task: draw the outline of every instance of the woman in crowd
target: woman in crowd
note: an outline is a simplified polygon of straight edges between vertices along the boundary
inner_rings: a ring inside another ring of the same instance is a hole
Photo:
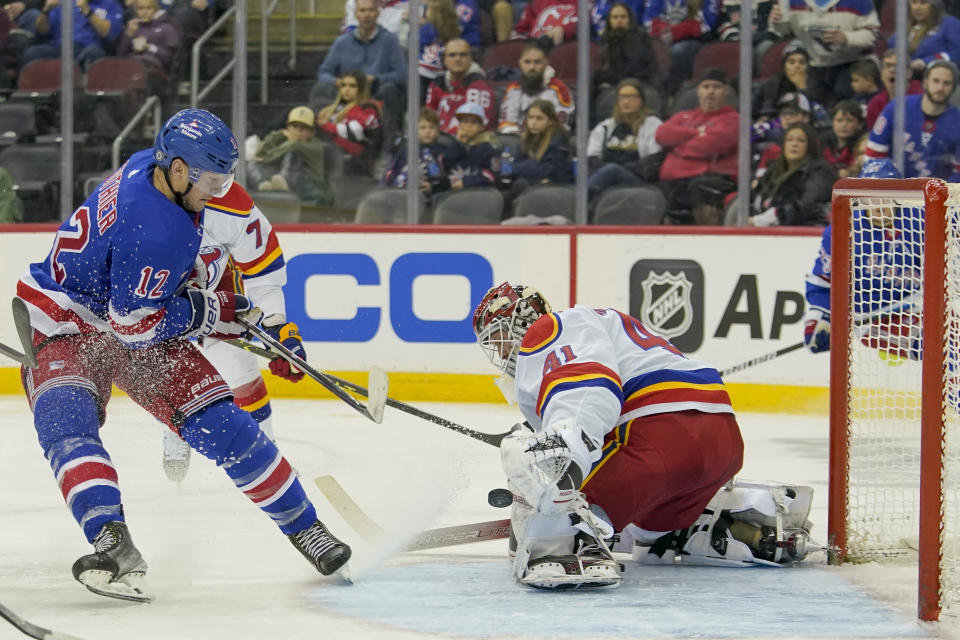
[[[773,162],[760,180],[756,191],[748,224],[752,226],[766,226],[785,225],[804,226],[825,225],[833,187],[836,177],[833,168],[822,158],[815,130],[809,123],[796,123],[788,126],[784,133],[781,156]]]
[[[509,214],[514,199],[529,187],[538,184],[569,184],[573,183],[572,160],[572,150],[568,132],[560,121],[554,104],[550,100],[538,99],[531,103],[526,112],[521,139],[520,153],[513,168],[512,176],[505,174],[501,166],[501,181],[509,182],[508,189],[504,194],[505,210]]]
[[[821,140],[823,156],[836,172],[839,178],[858,175],[853,168],[857,161],[857,145],[859,140],[865,132],[865,117],[859,103],[851,98],[837,103],[831,111],[832,128],[823,134]]]
[[[808,84],[809,58],[808,52],[799,40],[793,40],[783,49],[781,70],[776,74],[766,79],[760,84],[753,97],[753,117],[754,121],[769,119],[777,117],[780,103],[784,95],[791,93],[805,94],[809,101]]]
[[[945,12],[943,0],[910,0],[907,33],[908,40],[907,47],[910,60],[909,67],[914,76],[920,76],[927,64],[938,59],[945,59],[956,62],[960,59],[960,19]],[[896,44],[895,36],[891,36],[888,41],[888,49],[894,49]]]
[[[380,105],[370,99],[367,76],[361,70],[350,70],[339,81],[339,87],[337,96],[334,102],[320,110],[317,116],[317,126],[333,142],[344,150],[349,155],[344,167],[345,173],[355,175],[372,175],[372,164],[380,148],[382,140],[381,117]]]
[[[603,120],[591,131],[587,145],[587,153],[590,172],[588,183],[588,193],[591,201],[608,188],[617,185],[637,185],[657,182],[659,169],[664,154],[655,140],[655,132],[662,122],[644,103],[644,86],[632,77],[621,81],[616,88],[616,101],[612,117]]]

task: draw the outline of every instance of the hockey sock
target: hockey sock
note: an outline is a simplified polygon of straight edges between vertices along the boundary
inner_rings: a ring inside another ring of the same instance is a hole
[[[283,533],[289,535],[306,529],[317,520],[316,513],[293,469],[276,447],[261,431],[252,417],[227,400],[221,400],[188,417],[181,428],[181,435],[190,446],[223,468],[238,488],[274,521]]]
[[[50,464],[67,505],[91,543],[106,522],[124,520],[116,470],[98,435],[100,425],[98,403],[89,390],[74,386],[57,386],[43,393],[36,399],[34,407],[34,420],[40,444]]]
[[[251,414],[258,423],[261,429],[269,439],[275,440],[272,427],[272,410],[268,393],[262,377],[258,377],[254,380],[234,388],[234,402],[237,406]]]

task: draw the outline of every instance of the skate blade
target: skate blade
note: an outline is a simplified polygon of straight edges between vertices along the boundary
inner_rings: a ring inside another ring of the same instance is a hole
[[[760,566],[781,568],[786,565],[770,561],[755,558],[751,561],[743,561],[704,556],[679,555],[680,565],[691,566],[707,566],[748,568]]]
[[[542,577],[526,576],[519,581],[528,586],[539,589],[573,589],[582,588],[586,589],[609,588],[616,588],[622,583],[622,576],[596,577],[577,575],[569,575],[565,576]]]
[[[135,602],[151,602],[154,598],[149,592],[149,588],[142,573],[128,573],[115,581],[111,581],[112,574],[108,571],[92,569],[83,572],[77,578],[88,590],[98,595]]]
[[[349,585],[353,585],[354,584],[349,567],[349,563],[345,563],[343,566],[338,569],[335,573],[343,582]]]

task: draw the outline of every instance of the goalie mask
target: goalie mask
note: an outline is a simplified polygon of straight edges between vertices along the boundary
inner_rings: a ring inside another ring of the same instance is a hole
[[[517,354],[523,338],[529,328],[536,320],[552,311],[551,306],[536,289],[522,285],[512,285],[507,281],[488,291],[475,310],[473,321],[473,328],[482,349],[493,365],[511,377],[515,377]]]

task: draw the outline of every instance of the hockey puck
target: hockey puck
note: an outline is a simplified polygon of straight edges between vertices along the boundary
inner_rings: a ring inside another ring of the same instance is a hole
[[[501,508],[506,507],[511,505],[513,501],[513,493],[507,489],[501,488],[489,490],[488,497],[488,504],[494,507]]]

